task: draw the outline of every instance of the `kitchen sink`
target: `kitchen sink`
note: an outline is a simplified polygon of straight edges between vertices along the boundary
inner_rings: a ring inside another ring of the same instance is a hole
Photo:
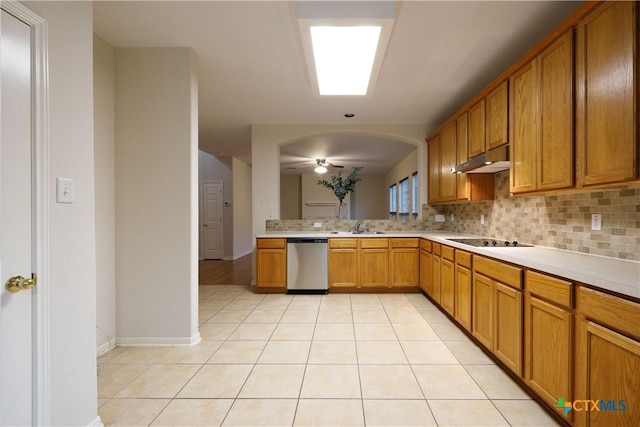
[[[346,235],[370,235],[381,234],[385,234],[385,232],[381,231],[363,231],[357,232],[350,230],[348,231],[332,231],[331,234]]]

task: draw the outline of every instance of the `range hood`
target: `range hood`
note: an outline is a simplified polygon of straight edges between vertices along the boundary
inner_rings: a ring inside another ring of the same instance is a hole
[[[488,151],[452,168],[450,173],[494,173],[509,169],[510,166],[508,145],[507,145]]]

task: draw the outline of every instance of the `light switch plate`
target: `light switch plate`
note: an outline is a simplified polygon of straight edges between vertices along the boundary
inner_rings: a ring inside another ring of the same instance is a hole
[[[56,199],[57,203],[73,203],[74,199],[74,183],[72,179],[64,178],[57,177],[56,184]]]
[[[435,216],[435,221],[438,222],[445,222],[445,215],[437,214]]]
[[[592,214],[592,219],[591,230],[599,231],[602,227],[602,215],[600,214]]]
[[[480,218],[480,224],[483,225],[485,224],[485,216],[482,214]]]
[[[315,228],[321,228],[322,224],[323,223],[317,222],[315,222],[314,225]]]

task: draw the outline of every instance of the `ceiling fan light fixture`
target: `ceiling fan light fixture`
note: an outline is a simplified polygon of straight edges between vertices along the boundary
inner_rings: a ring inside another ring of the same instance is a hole
[[[314,170],[316,173],[321,174],[326,173],[328,169],[323,165],[318,165]]]

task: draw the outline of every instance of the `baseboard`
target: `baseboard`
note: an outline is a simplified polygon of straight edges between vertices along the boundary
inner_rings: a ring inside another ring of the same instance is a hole
[[[100,416],[97,416],[89,425],[88,423],[88,427],[104,427],[104,425],[102,421]]]
[[[130,347],[145,347],[168,346],[194,346],[201,341],[201,337],[198,331],[197,333],[190,337],[120,337],[116,338],[117,346]]]
[[[234,260],[235,260],[244,256],[251,254],[253,251],[253,249],[249,249],[251,250],[245,251],[245,252],[238,255],[234,254],[233,259]]]
[[[116,340],[110,340],[97,347],[96,352],[97,357],[99,357],[105,354],[116,347]]]

